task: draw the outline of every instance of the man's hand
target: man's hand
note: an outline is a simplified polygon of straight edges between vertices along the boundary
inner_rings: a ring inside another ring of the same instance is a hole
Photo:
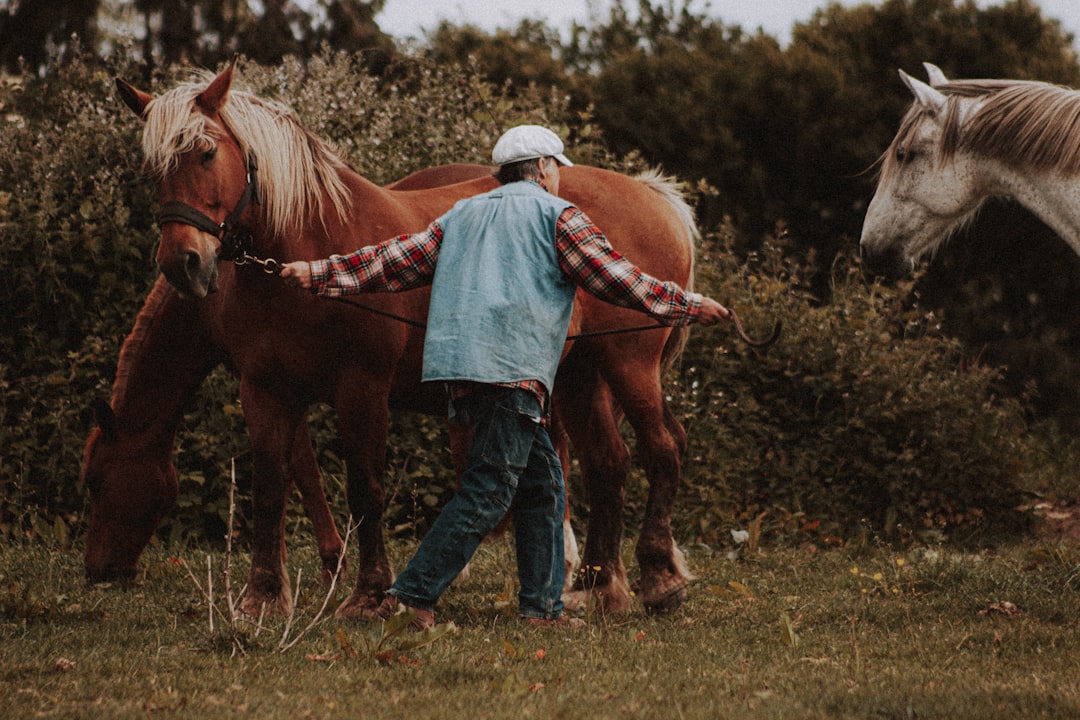
[[[733,318],[731,312],[724,306],[709,297],[703,297],[700,311],[697,317],[697,322],[702,325],[709,326],[717,324],[724,321],[729,321]]]
[[[300,261],[296,262],[286,263],[282,266],[281,277],[289,285],[306,289],[310,289],[312,284],[310,264],[306,261]]]

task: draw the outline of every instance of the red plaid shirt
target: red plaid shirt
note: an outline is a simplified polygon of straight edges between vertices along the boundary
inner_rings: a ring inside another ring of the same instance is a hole
[[[677,326],[691,323],[699,314],[702,295],[685,291],[675,283],[661,281],[643,272],[614,249],[603,234],[579,208],[572,206],[565,209],[557,220],[555,241],[560,268],[573,282],[598,298],[616,305],[641,311],[668,325]],[[401,235],[379,245],[369,246],[347,255],[311,262],[312,290],[316,294],[333,297],[364,292],[403,291],[431,284],[443,238],[443,228],[437,220],[421,233]],[[531,391],[545,404],[546,392],[542,384],[534,379],[504,385]]]

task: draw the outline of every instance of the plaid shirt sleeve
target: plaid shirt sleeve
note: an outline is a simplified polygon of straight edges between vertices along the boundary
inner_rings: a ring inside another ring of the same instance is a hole
[[[436,220],[424,232],[401,235],[378,245],[364,247],[348,255],[332,255],[329,259],[311,261],[312,293],[328,297],[334,297],[365,292],[393,292],[417,288],[431,283],[443,237],[443,229]]]
[[[694,321],[699,313],[702,299],[700,294],[686,291],[674,282],[664,282],[645,273],[615,250],[604,235],[580,209],[571,205],[560,215],[556,227],[556,244],[561,270],[577,284],[596,297],[619,306],[641,311],[668,325],[685,325]]]

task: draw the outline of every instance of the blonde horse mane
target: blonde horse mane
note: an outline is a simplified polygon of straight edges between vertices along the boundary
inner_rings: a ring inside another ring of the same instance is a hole
[[[1033,169],[1070,174],[1080,173],[1080,91],[1041,82],[1006,80],[959,80],[935,86],[946,97],[939,148],[941,161],[946,162],[961,150],[993,158],[1022,169]],[[904,116],[898,133],[880,160],[882,181],[886,181],[899,170],[898,150],[909,144],[923,121],[936,112],[916,101]],[[983,99],[983,104],[961,125],[960,103],[961,99]]]
[[[344,218],[351,206],[350,193],[338,173],[347,166],[324,142],[303,128],[294,111],[280,103],[262,99],[243,91],[231,90],[220,114],[224,128],[238,143],[243,155],[256,157],[261,198],[270,232],[276,237],[297,234],[308,216],[324,217],[328,203],[339,218]],[[180,156],[189,152],[210,150],[216,143],[210,132],[211,121],[196,108],[195,100],[214,76],[203,72],[201,80],[183,83],[154,99],[147,107],[143,139],[144,166],[147,173],[161,179],[177,167]]]

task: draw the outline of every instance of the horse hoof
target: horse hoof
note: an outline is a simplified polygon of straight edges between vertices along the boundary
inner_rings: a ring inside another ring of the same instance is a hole
[[[341,604],[335,612],[335,619],[344,622],[355,620],[360,620],[364,621],[380,619],[377,614],[381,600],[367,594],[354,592],[348,599]]]
[[[656,602],[645,604],[645,610],[648,615],[660,616],[669,614],[679,608],[687,600],[687,589],[684,587],[673,591]]]
[[[246,593],[239,607],[239,613],[248,618],[257,619],[262,616],[289,616],[293,610],[291,600],[287,595],[279,596],[270,596]]]
[[[595,611],[602,616],[614,616],[629,613],[631,608],[629,594],[600,590],[573,590],[562,594],[561,598],[566,612],[573,613],[581,613],[587,610],[591,599],[594,604]]]
[[[564,605],[564,611],[571,613],[578,613],[583,612],[586,608],[588,603],[589,593],[586,591],[577,590],[579,591],[567,591],[562,594],[561,599]]]
[[[348,566],[346,559],[336,556],[327,556],[322,558],[322,580],[325,585],[329,586],[336,580],[340,580],[345,577]]]

